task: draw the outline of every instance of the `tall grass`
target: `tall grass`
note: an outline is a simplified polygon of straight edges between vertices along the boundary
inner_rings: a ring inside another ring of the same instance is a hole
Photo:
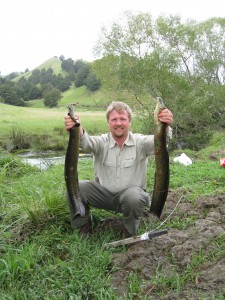
[[[63,165],[51,167],[45,172],[28,166],[12,156],[1,151],[0,156],[0,281],[0,299],[103,299],[119,299],[110,283],[110,276],[113,271],[111,263],[113,253],[125,249],[106,249],[102,247],[104,243],[121,238],[117,233],[100,231],[96,232],[88,238],[80,236],[76,231],[72,232],[70,227],[69,212],[66,200]],[[171,162],[171,187],[174,191],[181,189],[187,196],[190,201],[195,201],[199,195],[213,195],[225,193],[224,174],[224,168],[220,167],[217,161],[207,161],[202,153],[201,159],[197,158],[192,166],[186,167]],[[223,238],[212,241],[214,246],[209,254],[200,252],[193,257],[191,262],[181,274],[175,268],[170,277],[166,276],[158,269],[151,281],[161,298],[170,292],[175,293],[181,289],[184,285],[193,280],[193,276],[198,270],[199,264],[208,259],[214,259],[224,254]],[[129,273],[128,295],[123,299],[149,299],[141,295],[141,283],[137,273]],[[79,169],[79,179],[93,179],[93,167],[91,159],[80,160]],[[174,228],[184,228],[194,222],[193,218],[176,221],[171,219],[168,225]],[[101,219],[106,217],[108,213],[104,211],[92,209],[96,227]],[[154,165],[153,160],[149,163],[148,178],[148,189],[153,188],[153,171]],[[145,227],[141,227],[139,232],[143,232]],[[152,228],[157,224],[151,224]]]

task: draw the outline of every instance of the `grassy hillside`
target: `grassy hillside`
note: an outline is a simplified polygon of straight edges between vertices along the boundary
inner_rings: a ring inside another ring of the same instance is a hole
[[[105,110],[109,103],[116,100],[123,101],[127,103],[133,107],[135,106],[135,100],[134,96],[124,91],[112,92],[106,91],[103,89],[93,92],[91,92],[84,86],[77,88],[73,85],[71,88],[63,93],[58,105],[58,109],[67,109],[68,104],[76,104],[77,109],[80,111],[88,111]],[[43,101],[43,99],[34,100],[26,101],[26,106],[34,108],[45,108]],[[148,98],[149,103],[151,103]]]
[[[62,76],[66,76],[67,74],[67,72],[61,68],[61,60],[60,60],[56,57],[54,57],[49,59],[39,66],[34,69],[40,69],[38,70],[52,68],[55,75],[62,74]],[[20,78],[25,77],[23,78],[28,79],[30,76],[33,70],[30,70],[29,72],[22,74],[14,79],[13,81],[17,82]]]
[[[92,92],[84,86],[76,88],[73,84],[70,89],[63,93],[62,92],[62,97],[59,103],[58,108],[66,108],[69,103],[76,103],[79,110],[104,110],[110,102],[114,100],[123,101],[127,103],[132,107],[137,104],[134,96],[126,91],[116,90],[111,89],[106,91],[102,87],[99,91]],[[52,68],[55,75],[61,74],[63,76],[69,75],[66,71],[61,68],[61,60],[55,57],[49,59],[35,69],[45,69]],[[37,100],[31,100],[25,102],[26,106],[36,108],[44,108],[43,99]],[[29,72],[22,74],[14,79],[12,80],[16,82],[23,77],[28,80],[33,70],[29,71]],[[148,99],[138,99],[140,100],[148,105],[150,101],[148,97]]]

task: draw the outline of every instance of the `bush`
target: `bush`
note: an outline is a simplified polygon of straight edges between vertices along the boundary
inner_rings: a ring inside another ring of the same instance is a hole
[[[56,88],[52,88],[51,90],[45,93],[44,100],[44,105],[47,107],[53,108],[51,107],[57,107],[58,105],[58,103],[61,97],[61,92]]]

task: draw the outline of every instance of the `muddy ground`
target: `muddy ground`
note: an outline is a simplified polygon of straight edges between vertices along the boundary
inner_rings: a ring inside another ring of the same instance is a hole
[[[132,274],[136,274],[143,284],[140,288],[139,293],[131,299],[162,299],[166,300],[179,299],[225,299],[225,263],[224,242],[220,238],[224,239],[225,225],[225,195],[214,197],[201,197],[194,203],[187,202],[184,197],[181,201],[168,221],[177,220],[191,220],[185,229],[176,229],[170,228],[168,234],[155,238],[150,241],[145,241],[127,246],[127,251],[113,254],[113,265],[117,270],[112,274],[111,283],[115,288],[117,295],[126,298],[129,290],[128,277]],[[164,221],[174,208],[180,196],[170,191],[167,200],[161,219]],[[223,246],[219,246],[215,241],[217,238]],[[151,280],[157,277],[158,273],[158,282]]]

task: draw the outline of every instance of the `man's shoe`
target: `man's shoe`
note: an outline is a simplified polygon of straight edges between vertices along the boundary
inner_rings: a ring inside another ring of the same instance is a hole
[[[79,231],[80,235],[84,236],[88,236],[89,235],[93,232],[92,219],[90,218],[87,223],[78,228],[78,233]]]

